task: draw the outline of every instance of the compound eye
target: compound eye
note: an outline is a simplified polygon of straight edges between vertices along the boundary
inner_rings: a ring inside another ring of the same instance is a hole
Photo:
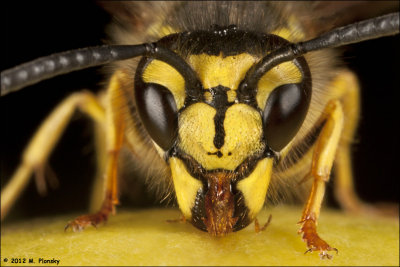
[[[284,84],[274,89],[268,98],[263,114],[263,119],[264,135],[268,146],[274,151],[280,151],[292,140],[300,128],[306,116],[311,96],[311,92],[302,87],[302,83],[297,83],[295,84]]]
[[[165,151],[169,150],[173,145],[177,136],[178,122],[178,116],[177,107],[172,93],[165,87],[161,85],[153,83],[141,83],[142,86],[138,86],[135,90],[136,105],[138,109],[139,115],[146,129],[153,140]]]

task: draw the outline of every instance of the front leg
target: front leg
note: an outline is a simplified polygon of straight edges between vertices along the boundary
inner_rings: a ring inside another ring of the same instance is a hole
[[[309,176],[314,179],[310,195],[309,196],[300,221],[301,227],[299,231],[302,235],[303,240],[306,242],[308,249],[306,252],[319,251],[321,258],[332,258],[332,256],[328,254],[328,251],[337,250],[336,248],[333,248],[320,238],[317,232],[317,222],[325,191],[325,184],[329,179],[330,173],[335,156],[337,147],[339,142],[343,126],[343,113],[341,105],[339,101],[330,101],[326,107],[319,120],[317,123],[323,123],[324,125],[315,145],[313,154],[311,170]]]
[[[123,96],[121,93],[121,87],[125,76],[122,72],[117,72],[112,76],[108,90],[108,98],[106,112],[106,126],[105,130],[107,154],[104,185],[105,189],[104,198],[100,210],[95,213],[86,215],[82,215],[71,221],[64,227],[66,231],[69,227],[74,231],[80,231],[89,226],[96,226],[102,222],[106,222],[110,213],[115,215],[115,205],[119,204],[118,195],[118,161],[119,153],[124,142],[125,124],[124,109],[125,105]]]
[[[83,230],[87,227],[89,226],[93,226],[97,228],[97,225],[103,222],[106,222],[110,213],[115,214],[115,205],[118,204],[113,201],[113,196],[108,192],[106,197],[104,201],[103,202],[101,209],[97,212],[93,214],[89,214],[80,216],[71,221],[65,226],[64,231],[67,231],[68,228],[70,228],[75,232],[79,232]]]

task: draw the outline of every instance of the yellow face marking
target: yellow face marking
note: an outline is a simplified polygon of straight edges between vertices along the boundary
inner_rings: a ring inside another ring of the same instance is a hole
[[[177,108],[179,109],[183,106],[185,98],[185,83],[184,79],[180,73],[176,69],[164,62],[157,60],[153,60],[147,66],[143,73],[143,81],[147,83],[156,83],[162,85],[172,92],[173,95],[176,102]]]
[[[210,106],[204,103],[196,103],[185,109],[180,115],[178,124],[180,141],[179,146],[182,150],[196,159],[201,164],[205,167],[202,163],[206,162],[207,152],[213,152],[217,149],[214,146],[213,141],[215,134],[215,130],[214,117],[216,113],[216,110]],[[215,156],[211,158],[215,160]]]
[[[202,183],[198,180],[194,178],[188,173],[184,164],[180,159],[173,157],[169,158],[169,163],[171,168],[171,172],[175,190],[178,203],[181,210],[186,219],[190,220],[192,216],[191,213],[191,209],[194,205],[194,203],[198,190],[202,187]]]
[[[223,57],[222,52],[219,56],[207,55],[208,54],[192,55],[189,57],[188,62],[197,73],[199,78],[205,89],[207,89],[221,85],[229,88],[232,90],[236,90],[239,84],[244,77],[249,68],[256,62],[257,58],[245,53],[233,56]]]
[[[231,152],[231,156],[227,157],[228,162],[224,163],[231,169],[235,168],[249,156],[264,149],[264,145],[260,142],[262,133],[262,124],[261,117],[258,111],[248,105],[242,104],[236,104],[227,109],[224,122],[225,136],[224,144],[220,151],[225,155]]]
[[[227,94],[228,102],[234,102],[237,96],[236,91],[230,90],[226,92],[228,93]]]
[[[208,91],[207,90],[204,94],[204,96],[205,102],[210,103],[212,102],[213,98],[212,94]]]
[[[267,100],[270,93],[277,87],[284,84],[294,83],[298,83],[302,81],[302,76],[300,71],[293,62],[285,62],[275,67],[270,70],[259,80],[258,85],[258,89],[256,98],[258,106],[262,109],[264,109]]]
[[[273,158],[264,158],[258,162],[256,167],[252,173],[249,176],[238,182],[237,187],[242,193],[244,197],[245,203],[249,211],[249,215],[250,219],[254,219],[264,205],[266,195],[271,176],[271,174],[273,163]]]
[[[262,124],[259,112],[250,106],[243,104],[235,104],[227,109],[224,122],[225,135],[224,144],[219,151],[223,156],[218,157],[214,154],[218,151],[214,144],[215,130],[214,117],[217,111],[212,107],[203,103],[197,103],[190,106],[182,112],[179,121],[179,136],[180,140],[179,147],[186,153],[190,155],[207,170],[220,169],[231,170],[235,170],[237,166],[243,162],[247,157],[264,149],[264,145],[260,142],[262,131]]]

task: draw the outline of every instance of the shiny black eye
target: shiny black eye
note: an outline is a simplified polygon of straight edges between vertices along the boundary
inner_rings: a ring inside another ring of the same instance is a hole
[[[264,135],[268,146],[274,151],[279,151],[285,147],[292,139],[296,134],[301,126],[306,116],[311,96],[311,90],[305,86],[301,83],[296,84],[285,84],[278,87],[273,90],[268,99],[263,114],[263,119]]]
[[[146,129],[153,140],[165,151],[169,150],[173,145],[177,136],[178,122],[178,116],[177,107],[172,93],[165,87],[161,85],[153,83],[136,83],[135,92],[136,105],[138,109],[139,115]]]

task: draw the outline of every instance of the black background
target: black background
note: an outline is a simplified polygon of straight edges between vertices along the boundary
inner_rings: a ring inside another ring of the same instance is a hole
[[[382,38],[353,45],[347,48],[343,59],[360,78],[362,90],[362,116],[354,147],[354,167],[356,187],[361,198],[369,202],[399,202],[399,130],[400,102],[398,97],[399,83],[399,36]],[[110,16],[93,2],[84,0],[78,4],[54,1],[35,3],[2,1],[2,41],[3,45],[1,65],[2,70],[33,59],[53,53],[71,49],[102,44],[105,26],[110,20]],[[92,125],[84,116],[76,115],[56,148],[49,161],[60,182],[59,189],[51,190],[44,199],[38,195],[32,180],[12,211],[9,217],[16,219],[26,216],[47,216],[72,211],[85,212],[88,206],[89,190],[92,181],[95,164],[91,130]],[[102,75],[98,68],[90,69],[55,78],[6,96],[0,99],[1,131],[1,169],[0,171],[2,187],[17,166],[23,149],[39,124],[52,109],[64,98],[72,92],[89,89],[95,92],[101,88]],[[124,207],[138,207],[154,205],[144,188],[140,186],[135,191],[143,191],[137,196]],[[334,204],[331,195],[332,183],[328,183],[328,200]]]

